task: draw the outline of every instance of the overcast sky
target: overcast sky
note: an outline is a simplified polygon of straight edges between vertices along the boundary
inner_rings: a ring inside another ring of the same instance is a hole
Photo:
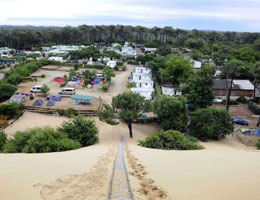
[[[112,24],[135,25],[141,25],[149,27],[157,26],[162,27],[167,26],[171,26],[175,28],[212,30],[227,31],[239,31],[260,32],[260,0],[68,0],[1,0],[0,11],[0,25],[26,25],[59,26],[67,26],[65,25],[76,26],[81,24],[94,25],[108,25]]]

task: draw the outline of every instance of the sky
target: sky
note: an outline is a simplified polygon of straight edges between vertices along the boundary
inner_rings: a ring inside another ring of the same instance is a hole
[[[0,11],[0,25],[24,25],[47,26],[76,26],[84,24],[91,25],[115,25],[119,24],[126,25],[142,25],[150,28],[155,26],[159,27],[170,26],[174,28],[180,28],[189,30],[196,29],[205,30],[228,31],[253,32],[260,32],[260,0],[68,0],[1,0]]]

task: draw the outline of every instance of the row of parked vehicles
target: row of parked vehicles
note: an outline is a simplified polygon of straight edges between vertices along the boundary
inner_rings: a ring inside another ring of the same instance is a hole
[[[76,93],[75,88],[64,88],[60,90],[59,90],[58,94],[61,95],[74,95]],[[42,93],[42,87],[44,86],[35,86],[29,91],[32,93]]]

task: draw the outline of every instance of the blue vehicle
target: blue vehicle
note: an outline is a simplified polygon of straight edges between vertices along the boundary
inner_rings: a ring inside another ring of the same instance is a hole
[[[242,118],[237,117],[233,119],[232,123],[235,124],[243,125],[248,126],[249,124],[247,121],[242,119]]]

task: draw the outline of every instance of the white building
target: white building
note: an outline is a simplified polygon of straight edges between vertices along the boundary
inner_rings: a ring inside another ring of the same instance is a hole
[[[176,91],[176,95],[175,92],[175,91],[173,87],[168,87],[162,86],[162,93],[163,95],[174,96],[181,96],[182,94],[182,92],[180,91]]]
[[[137,93],[145,98],[145,100],[151,100],[152,98],[152,94],[154,91],[154,89],[152,88],[131,88],[131,92],[136,93]]]
[[[136,85],[136,88],[153,88],[154,84],[155,83],[151,80],[136,80],[134,81]]]
[[[113,69],[116,65],[116,61],[108,61],[106,65]]]
[[[152,94],[154,91],[154,83],[152,80],[151,69],[143,67],[136,67],[135,70],[136,71],[132,73],[132,81],[135,82],[136,86],[137,87],[131,88],[131,90],[133,93],[137,93],[144,97],[147,101],[148,100],[152,99]]]
[[[200,69],[202,64],[201,62],[195,60],[191,60],[191,64],[192,63],[194,68],[196,69]]]
[[[63,57],[49,57],[48,60],[53,61],[57,61],[62,62],[63,61]]]
[[[151,73],[151,69],[150,68],[142,67],[136,67],[135,70],[136,73],[146,73],[150,74]]]
[[[148,80],[148,81],[152,79],[152,75],[147,73],[143,74],[144,73],[139,73],[133,72],[132,74],[133,78],[133,81],[140,80]]]
[[[135,57],[137,53],[131,46],[128,46],[128,42],[126,42],[122,48],[121,55],[125,57]]]
[[[144,51],[147,52],[154,52],[158,49],[156,48],[152,48],[144,47]]]

